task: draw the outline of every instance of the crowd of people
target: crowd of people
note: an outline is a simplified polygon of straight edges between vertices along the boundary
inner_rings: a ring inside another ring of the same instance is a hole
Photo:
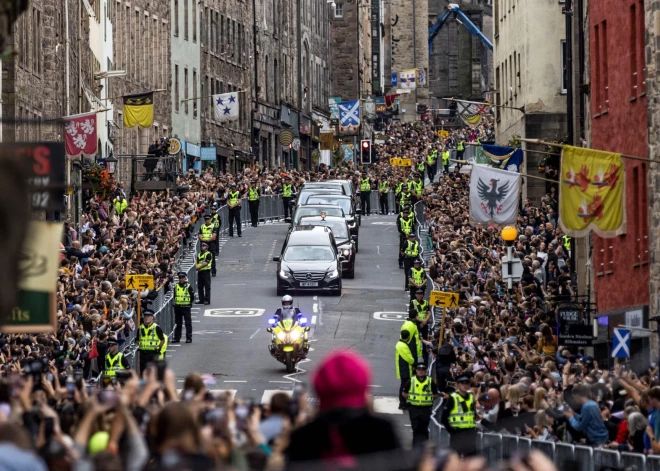
[[[247,168],[236,174],[190,173],[178,176],[180,191],[127,195],[120,183],[107,201],[89,192],[80,224],[65,223],[57,296],[57,333],[32,335],[0,334],[0,469],[14,470],[307,469],[319,463],[332,468],[437,470],[486,469],[493,464],[476,455],[475,430],[494,431],[549,441],[562,441],[643,453],[660,453],[660,391],[657,366],[639,372],[617,363],[610,371],[578,348],[560,346],[556,333],[555,307],[575,295],[576,288],[569,243],[557,223],[557,193],[553,186],[536,206],[526,200],[521,205],[518,220],[520,234],[513,249],[524,264],[523,278],[510,293],[502,281],[500,264],[506,249],[497,227],[471,226],[468,211],[469,173],[442,158],[449,149],[460,152],[468,142],[492,141],[493,128],[486,119],[479,126],[455,129],[441,136],[429,121],[385,125],[386,143],[376,146],[377,163],[358,171],[351,165],[303,170]],[[159,292],[171,290],[180,251],[193,243],[196,222],[213,209],[226,204],[236,190],[246,199],[256,187],[260,195],[283,194],[286,184],[299,188],[307,181],[335,178],[352,180],[356,188],[396,191],[396,208],[379,208],[384,213],[405,213],[415,201],[423,201],[429,241],[410,238],[410,243],[433,247],[423,280],[417,278],[419,251],[407,250],[408,234],[402,239],[406,286],[411,294],[411,310],[397,346],[397,368],[402,381],[400,408],[409,410],[414,432],[413,449],[388,420],[373,413],[369,398],[372,371],[365,360],[351,351],[329,353],[309,379],[314,391],[297,388],[292,395],[275,394],[268,404],[256,404],[228,394],[213,394],[214,377],[191,373],[178,385],[172,369],[151,364],[139,375],[131,370],[108,381],[94,381],[103,373],[105,353],[125,344],[136,329],[136,302],[139,295],[147,309]],[[460,293],[456,307],[432,316],[423,296],[428,285],[436,290]],[[452,450],[422,450],[434,419],[452,434]],[[540,453],[511,460],[512,469],[553,470],[555,465]],[[138,292],[125,285],[125,274],[145,273],[154,275],[155,290]],[[392,157],[413,159],[412,169],[389,165]],[[426,419],[414,412],[431,401]]]

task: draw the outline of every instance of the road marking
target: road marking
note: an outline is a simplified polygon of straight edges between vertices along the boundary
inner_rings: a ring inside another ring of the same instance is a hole
[[[247,380],[225,380],[224,383],[247,383]]]
[[[238,390],[236,389],[208,389],[208,391],[214,394],[214,396],[229,392],[233,398],[235,397]],[[184,389],[177,389],[177,394],[180,394],[183,390]]]
[[[380,254],[380,250],[378,245],[377,244],[377,250],[379,256]]]
[[[318,296],[313,296],[313,300],[316,301],[318,298]]]
[[[373,402],[373,407],[375,412],[382,414],[403,414],[403,411],[398,409],[399,401],[397,397],[391,396],[387,397],[381,396],[375,396]]]
[[[377,265],[377,269],[380,269],[379,265]]]
[[[204,316],[209,317],[254,317],[263,315],[265,311],[264,309],[252,308],[218,308],[214,309],[206,309],[204,312]]]
[[[378,320],[393,321],[405,321],[409,315],[404,312],[374,312],[373,318]]]
[[[317,316],[312,316],[311,322],[314,326],[316,324],[317,320]]]
[[[195,323],[199,323],[202,321],[198,320],[193,320],[191,322]]]
[[[383,386],[377,385],[369,385],[369,387],[376,388],[380,388]]]
[[[279,383],[288,384],[292,384],[291,381],[269,381],[269,383]]]
[[[168,346],[173,347],[179,347],[182,345],[180,344],[171,344]]]
[[[288,390],[282,390],[276,389],[278,390],[264,390],[264,392],[261,399],[261,404],[266,404],[270,403],[272,396],[278,393],[284,393],[288,395],[288,396],[292,396],[293,392],[294,391]]]
[[[168,348],[166,351],[167,352],[177,352],[175,351],[177,350],[173,349]]]
[[[314,313],[318,313],[318,303],[314,303],[313,306],[313,311]]]
[[[259,333],[260,329],[260,328],[256,330],[249,338],[250,339],[252,339]]]

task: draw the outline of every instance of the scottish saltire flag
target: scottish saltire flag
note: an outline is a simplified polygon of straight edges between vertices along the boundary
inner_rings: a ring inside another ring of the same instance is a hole
[[[515,172],[520,172],[523,161],[523,153],[522,149],[502,146],[482,144],[482,150],[485,155],[490,158],[493,166],[502,169]]]
[[[239,116],[239,96],[238,92],[230,92],[232,93],[218,94],[212,96],[214,104],[215,114],[215,119],[219,121],[230,121],[237,120]]]
[[[355,100],[338,103],[340,124],[340,132],[353,131],[357,131],[360,124],[360,100]]]

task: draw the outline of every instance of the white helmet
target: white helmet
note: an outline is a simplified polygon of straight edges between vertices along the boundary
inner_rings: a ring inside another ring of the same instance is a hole
[[[289,309],[293,307],[293,299],[290,295],[286,295],[282,297],[282,308]]]

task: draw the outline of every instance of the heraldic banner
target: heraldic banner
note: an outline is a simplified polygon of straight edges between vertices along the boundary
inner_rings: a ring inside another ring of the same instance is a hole
[[[561,158],[561,179],[559,201],[560,224],[565,233],[572,237],[584,237],[592,230],[601,237],[610,238],[626,233],[626,225],[624,195],[624,184],[625,178],[623,161],[620,154],[613,153],[578,147],[564,146]]]
[[[473,223],[478,224],[494,223],[500,225],[515,224],[518,210],[521,177],[518,173],[494,168],[486,165],[472,164],[469,199],[470,203],[470,218]]]

